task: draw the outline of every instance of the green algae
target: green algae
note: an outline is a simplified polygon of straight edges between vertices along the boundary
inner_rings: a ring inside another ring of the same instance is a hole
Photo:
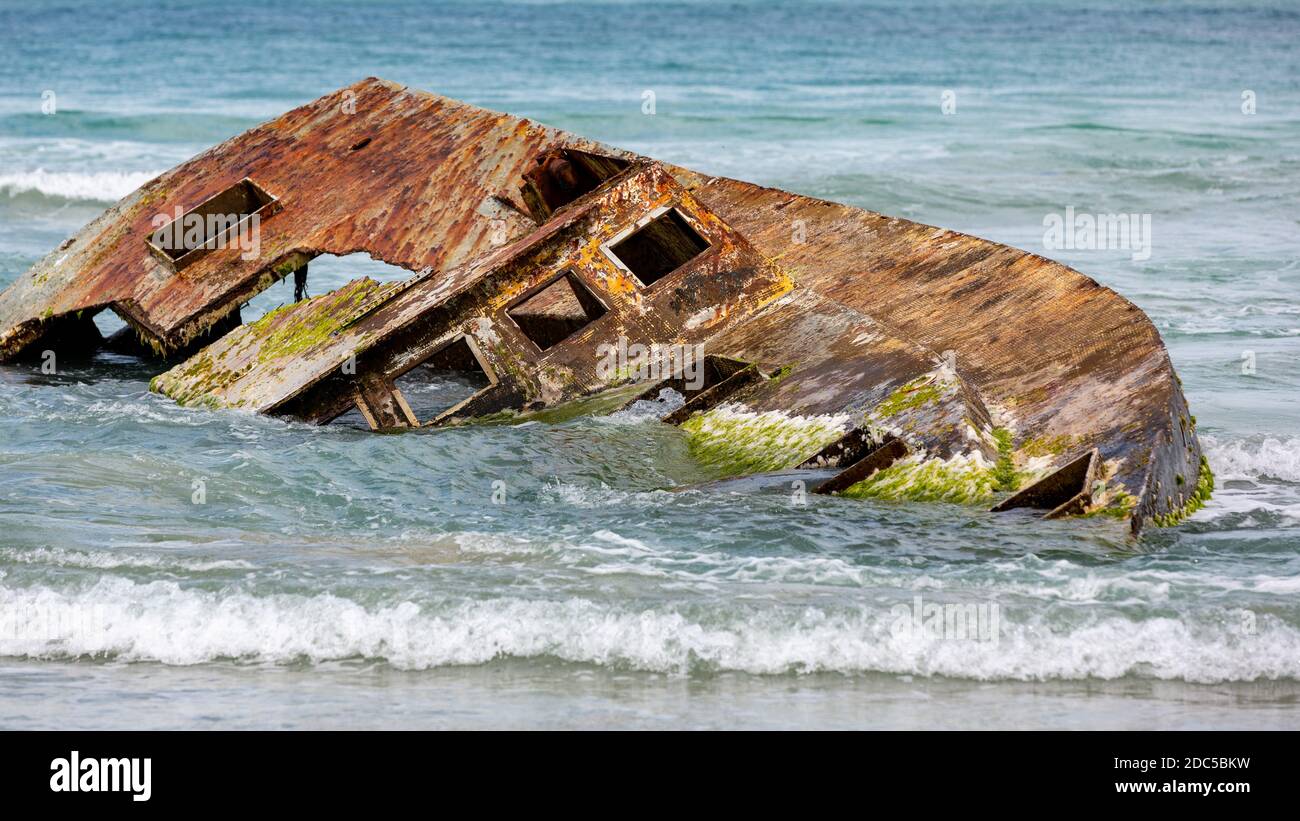
[[[931,376],[924,376],[913,380],[900,387],[873,409],[872,415],[879,419],[885,419],[939,400],[943,393]]]
[[[1013,438],[1011,432],[1005,428],[994,428],[993,434],[998,450],[998,457],[993,470],[993,476],[996,488],[1000,491],[1014,491],[1020,486],[1021,477],[1015,466]]]
[[[337,291],[314,298],[305,303],[297,303],[281,306],[248,326],[248,332],[255,337],[263,337],[259,351],[259,361],[264,362],[291,356],[326,342],[346,325],[350,318],[381,286],[377,281],[367,278],[352,283]]]
[[[328,340],[344,326],[359,307],[381,287],[379,282],[366,278],[354,282],[336,291],[303,302],[281,306],[240,330],[244,340],[261,339],[257,361],[262,363],[292,356]],[[219,359],[212,355],[213,345],[205,348],[194,356],[151,380],[150,391],[166,395],[184,406],[223,407],[230,404],[222,396],[232,385],[251,371],[255,363],[247,362],[237,370],[222,367]]]
[[[458,427],[467,425],[482,426],[504,425],[517,424],[522,420],[524,414],[512,408],[472,417],[459,418],[444,425],[444,427]]]
[[[1171,527],[1177,525],[1202,508],[1211,497],[1215,486],[1215,480],[1207,458],[1202,455],[1200,459],[1200,466],[1197,484],[1194,490],[1182,506],[1163,514],[1154,515],[1151,520],[1157,527]]]
[[[852,498],[897,501],[941,501],[962,504],[976,504],[988,502],[998,489],[995,469],[991,469],[978,454],[970,456],[955,456],[949,459],[927,458],[921,453],[897,462],[842,491],[840,495]]]
[[[757,413],[729,404],[690,417],[679,427],[687,433],[688,448],[694,458],[727,474],[757,473],[786,469],[796,465],[840,437],[848,420],[847,416],[793,416],[777,411]]]
[[[792,373],[797,363],[793,363],[782,366],[772,373],[769,379],[769,384],[774,385],[778,384],[784,379]]]
[[[998,459],[990,466],[979,452],[944,459],[917,454],[899,461],[844,490],[841,495],[853,498],[870,498],[894,501],[947,502],[962,504],[987,504],[997,493],[1015,491],[1021,484],[1022,474],[1015,468],[1013,438],[1009,429],[997,428],[992,432],[998,448]]]
[[[1123,490],[1118,490],[1104,506],[1094,508],[1083,514],[1083,518],[1104,517],[1119,519],[1128,518],[1136,504],[1137,499]]]
[[[238,372],[218,367],[206,349],[194,357],[169,371],[155,376],[150,382],[149,391],[169,396],[180,405],[188,407],[205,407],[215,409],[226,405],[218,395],[250,370],[251,363]]]
[[[1055,456],[1061,456],[1072,448],[1078,438],[1068,434],[1055,436],[1041,435],[1027,439],[1022,444],[1019,451],[1028,457]]]

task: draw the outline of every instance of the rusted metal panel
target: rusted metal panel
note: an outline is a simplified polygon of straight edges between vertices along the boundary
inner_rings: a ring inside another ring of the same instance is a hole
[[[293,268],[281,264],[296,254],[348,254],[360,251],[412,271],[449,269],[490,248],[493,235],[515,235],[534,227],[517,202],[517,182],[537,154],[556,145],[591,146],[589,142],[522,120],[372,78],[345,88],[227,141],[149,182],[36,265],[0,297],[0,359],[12,356],[41,336],[43,323],[55,317],[112,306],[159,351],[174,351]],[[190,209],[247,178],[279,199],[282,211],[261,225],[258,254],[246,255],[234,247],[212,252],[175,274],[149,253],[146,242],[158,220]]]
[[[155,388],[182,401],[248,408],[324,422],[355,405],[375,428],[441,424],[504,410],[547,408],[625,383],[636,376],[602,371],[597,361],[603,345],[702,344],[711,358],[737,364],[712,385],[748,367],[750,376],[716,403],[699,387],[682,423],[689,429],[725,412],[815,420],[817,433],[789,454],[793,468],[857,429],[870,441],[905,440],[911,455],[902,460],[972,458],[979,471],[996,462],[999,479],[1033,481],[1095,447],[1099,493],[1078,512],[1107,507],[1139,528],[1151,517],[1168,524],[1195,507],[1209,478],[1184,397],[1157,331],[1139,308],[1060,263],[985,240],[816,199],[669,166],[523,120],[371,78],[336,92],[222,144],[147,183],[43,260],[0,296],[0,360],[41,344],[95,345],[84,319],[107,307],[121,314],[152,349],[170,354],[215,338],[205,349],[155,380]],[[213,248],[178,267],[149,249],[151,230],[242,184],[273,198],[253,248]],[[405,283],[386,286],[363,280],[225,334],[241,302],[319,254],[358,251],[413,271]],[[434,420],[417,419],[394,381],[455,340],[466,340],[490,382],[478,395]],[[684,387],[671,377],[647,384]],[[549,288],[563,278],[570,292]]]

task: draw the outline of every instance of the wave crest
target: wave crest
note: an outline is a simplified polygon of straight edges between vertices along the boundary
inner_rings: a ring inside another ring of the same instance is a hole
[[[364,605],[333,593],[257,596],[236,589],[200,590],[165,581],[137,583],[116,576],[77,591],[0,587],[0,655],[36,658],[97,657],[187,665],[222,659],[277,663],[358,658],[381,659],[403,670],[481,664],[500,658],[550,658],[617,668],[679,674],[697,671],[736,671],[759,674],[883,672],[987,680],[1111,679],[1132,676],[1206,683],[1268,679],[1300,679],[1300,631],[1265,615],[1248,637],[1223,617],[1131,619],[1114,612],[1068,626],[1004,619],[999,641],[945,640],[893,630],[897,618],[888,607],[760,609],[698,607],[645,609],[574,597],[564,600],[489,599]]]
[[[1210,437],[1205,437],[1204,442],[1206,452],[1212,467],[1219,479],[1273,479],[1300,483],[1300,439],[1294,438],[1283,440],[1271,437],[1258,441],[1233,440],[1221,442]]]
[[[0,174],[0,193],[4,193],[13,198],[26,194],[35,194],[46,198],[67,201],[116,202],[158,175],[157,171],[50,172],[43,169],[30,171]]]

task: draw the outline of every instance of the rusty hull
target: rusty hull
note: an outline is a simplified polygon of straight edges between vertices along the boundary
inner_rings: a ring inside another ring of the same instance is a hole
[[[708,384],[684,393],[688,405],[666,419],[696,433],[717,413],[816,421],[816,432],[779,467],[840,468],[836,492],[915,458],[954,459],[968,455],[1016,473],[1028,484],[998,506],[1060,507],[1075,515],[1103,511],[1127,520],[1135,533],[1149,520],[1173,524],[1201,503],[1210,479],[1178,379],[1153,324],[1137,307],[1090,278],[1051,260],[982,239],[740,181],[698,174],[530,122],[372,78],[340,90],[221,144],[142,186],[38,263],[0,296],[0,361],[55,347],[85,350],[99,343],[89,319],[106,307],[118,313],[154,353],[186,359],[155,379],[152,388],[187,404],[243,408],[324,423],[355,407],[375,429],[449,424],[487,415],[552,408],[607,391],[622,401],[684,384],[673,377],[626,392],[635,374],[601,372],[597,357],[615,343],[701,345],[708,355]],[[148,245],[158,217],[193,208],[246,181],[276,200],[262,221],[256,255],[229,248],[206,251],[178,269]],[[406,282],[383,285],[364,280],[239,326],[238,306],[317,255],[360,252],[412,271]],[[417,419],[395,381],[462,340],[490,382],[472,398],[432,419]],[[708,247],[652,282],[643,282],[609,248],[670,211]],[[548,284],[569,281],[579,302],[559,303]],[[559,341],[539,343],[522,328],[550,329]]]

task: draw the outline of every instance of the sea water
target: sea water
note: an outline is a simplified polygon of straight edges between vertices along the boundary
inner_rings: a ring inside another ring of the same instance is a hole
[[[184,409],[146,390],[154,365],[110,353],[45,374],[38,364],[0,366],[0,719],[3,727],[910,727],[1300,727],[1300,654],[1300,15],[1293,4],[1073,2],[389,3],[103,3],[0,4],[0,285],[7,284],[125,193],[207,147],[338,87],[372,75],[530,118],[672,162],[967,232],[1059,259],[1120,292],[1149,314],[1169,347],[1219,483],[1212,503],[1177,529],[1151,529],[1135,545],[1112,520],[1046,522],[955,505],[856,501],[799,494],[787,479],[725,485],[650,408],[611,417],[375,436],[343,425],[321,428],[240,413]],[[1044,227],[1065,213],[1134,215],[1150,226],[1148,250],[1053,244]],[[310,292],[321,293],[359,275],[402,276],[364,258],[313,262]],[[998,628],[956,637],[928,616],[973,612]],[[245,319],[293,300],[290,282],[253,300]]]

